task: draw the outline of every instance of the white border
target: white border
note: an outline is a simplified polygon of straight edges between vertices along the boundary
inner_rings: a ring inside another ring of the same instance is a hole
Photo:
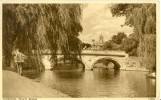
[[[15,3],[13,4],[18,3],[156,3],[157,5],[157,49],[156,47],[157,51],[157,74],[158,72],[157,76],[157,80],[156,84],[157,82],[156,91],[156,98],[154,99],[159,100],[159,96],[160,90],[159,92],[160,85],[160,83],[159,85],[161,79],[159,78],[160,76],[159,74],[161,69],[160,68],[160,46],[161,48],[160,37],[160,8],[159,10],[160,6],[159,1],[155,0],[1,0],[0,3],[0,13],[1,11],[0,18],[0,34],[1,32],[0,37],[0,41],[1,39],[0,46],[0,50],[2,51],[2,8],[2,4],[9,3]],[[90,100],[88,99],[101,100],[99,99],[103,100],[105,99],[106,100],[130,100],[128,99],[133,100],[155,100],[151,98],[38,98],[38,100],[47,100],[66,99],[70,100],[73,99],[78,99],[78,100],[82,99],[86,99]],[[1,72],[0,76],[1,80],[0,78],[0,89],[1,87],[0,92],[1,92],[0,97],[2,100],[2,67],[1,67],[0,74]],[[0,51],[1,56],[0,58],[0,62],[1,66],[2,66],[2,52],[1,52]]]

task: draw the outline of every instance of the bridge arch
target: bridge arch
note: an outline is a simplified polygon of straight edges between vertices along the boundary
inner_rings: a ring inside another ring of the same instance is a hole
[[[72,57],[65,58],[68,60],[75,60],[77,62],[82,64],[83,65],[83,69],[85,69],[85,65],[82,61],[82,60]],[[58,61],[64,60],[64,57],[60,57],[59,59],[58,57]]]
[[[106,60],[113,63],[114,64],[114,68],[115,70],[119,70],[121,67],[121,66],[117,60],[109,57],[102,57],[104,58],[100,58],[95,61],[94,62],[91,67],[92,67],[92,71],[93,69],[95,64],[100,61],[102,60]]]

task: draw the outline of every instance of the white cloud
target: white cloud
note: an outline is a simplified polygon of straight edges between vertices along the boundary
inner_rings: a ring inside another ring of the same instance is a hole
[[[83,17],[85,18],[89,17],[93,14],[98,13],[96,12],[100,10],[103,9],[102,6],[106,5],[104,4],[103,3],[101,7],[99,4],[88,4],[88,5],[83,11]]]
[[[97,30],[102,28],[106,28],[106,26],[103,26],[99,24],[99,25],[94,26],[92,29],[93,30]]]
[[[94,39],[98,40],[99,35],[102,34],[103,34],[104,38],[105,41],[109,40],[111,37],[119,32],[124,32],[128,35],[133,32],[132,28],[128,27],[129,26],[123,27],[119,26],[123,24],[124,24],[125,18],[126,17],[112,17],[112,15],[109,9],[105,9],[105,6],[107,6],[107,4],[88,4],[88,5],[83,11],[83,17],[82,21],[83,31],[81,35],[78,37],[84,42],[86,42],[91,43],[92,39]]]

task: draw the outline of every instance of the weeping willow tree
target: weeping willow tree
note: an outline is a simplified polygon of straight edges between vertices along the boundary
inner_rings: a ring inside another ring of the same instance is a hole
[[[42,56],[40,55],[41,51],[42,50],[49,49],[52,53],[52,61],[56,61],[57,57],[56,54],[59,48],[61,50],[63,54],[65,54],[69,52],[68,34],[69,35],[73,35],[71,36],[77,37],[82,30],[82,27],[80,23],[81,19],[81,5],[77,4],[4,4],[3,7],[3,67],[10,67],[11,65],[12,57],[12,53],[14,49],[15,48],[19,48],[21,49],[23,53],[27,54],[30,64],[32,61],[32,65],[36,68],[36,70],[40,72],[43,71],[44,67],[41,62]],[[36,55],[35,56],[31,55],[33,50],[35,51]]]
[[[142,65],[140,66],[146,67],[150,69],[152,69],[156,67],[156,4],[115,4],[111,6],[111,13],[114,14],[112,15],[117,17],[121,16],[125,16],[126,18],[125,25],[127,25],[134,28],[134,32],[136,35],[139,42],[138,49],[138,54],[142,59],[141,63]]]

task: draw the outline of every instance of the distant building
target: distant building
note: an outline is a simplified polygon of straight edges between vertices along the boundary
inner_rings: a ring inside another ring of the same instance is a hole
[[[104,39],[102,33],[99,37],[99,43],[103,44],[104,43]]]
[[[102,50],[103,49],[104,39],[103,35],[102,34],[99,36],[99,40],[97,41],[96,42],[93,38],[92,43],[92,49],[95,50]]]

